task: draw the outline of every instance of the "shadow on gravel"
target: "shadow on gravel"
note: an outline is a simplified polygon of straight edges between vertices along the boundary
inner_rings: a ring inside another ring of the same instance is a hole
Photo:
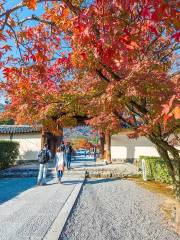
[[[82,183],[82,181],[81,180],[77,180],[63,181],[62,179],[62,184],[65,185],[72,185],[80,183]]]
[[[104,183],[107,182],[105,183],[109,182],[122,180],[119,178],[111,178],[109,179],[94,179],[92,180],[86,179],[85,184],[95,184]]]
[[[6,178],[4,179],[0,179],[0,205],[5,202],[15,197],[16,197],[23,192],[35,186],[36,184],[36,178]]]
[[[92,165],[93,164],[87,164],[84,166],[85,165],[72,167],[72,169],[79,169],[84,168],[82,169],[86,168],[91,167],[91,168],[96,167],[96,164]],[[103,166],[103,165],[102,164],[102,166]]]

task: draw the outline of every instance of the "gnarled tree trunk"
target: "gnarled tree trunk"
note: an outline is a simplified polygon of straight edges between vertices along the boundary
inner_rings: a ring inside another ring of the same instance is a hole
[[[156,145],[158,152],[162,158],[165,162],[167,166],[169,173],[172,179],[176,196],[179,202],[180,200],[180,159],[179,150],[177,149],[173,146],[163,139],[159,137],[155,136],[153,134],[148,136],[148,138]]]

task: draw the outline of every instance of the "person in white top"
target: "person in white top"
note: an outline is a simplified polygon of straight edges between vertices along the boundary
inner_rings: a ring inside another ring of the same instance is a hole
[[[57,176],[59,183],[61,183],[61,179],[63,175],[64,171],[64,162],[65,162],[63,149],[60,147],[59,146],[55,155],[56,168]]]

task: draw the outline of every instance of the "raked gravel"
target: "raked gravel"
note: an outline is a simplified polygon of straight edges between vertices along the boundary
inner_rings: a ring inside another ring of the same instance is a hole
[[[84,186],[79,199],[72,212],[60,237],[60,240],[180,240],[180,237],[169,228],[160,210],[160,204],[164,201],[161,196],[144,189],[133,182],[129,180],[109,179],[110,180],[98,179],[93,180],[88,180]]]

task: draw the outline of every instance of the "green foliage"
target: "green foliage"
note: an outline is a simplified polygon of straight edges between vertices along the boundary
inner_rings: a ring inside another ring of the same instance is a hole
[[[172,184],[172,180],[168,172],[168,170],[167,166],[165,162],[162,158],[158,157],[153,157],[141,156],[140,158],[141,160],[144,159],[146,164],[147,179],[149,180],[153,180],[162,182]]]
[[[93,138],[89,138],[89,141],[93,143],[95,145],[97,145],[99,142],[99,137],[95,137]]]
[[[7,119],[0,121],[0,125],[14,125],[14,120],[12,119]]]
[[[18,142],[10,141],[1,140],[0,143],[0,169],[4,169],[14,164],[15,161],[19,154],[19,144]]]

